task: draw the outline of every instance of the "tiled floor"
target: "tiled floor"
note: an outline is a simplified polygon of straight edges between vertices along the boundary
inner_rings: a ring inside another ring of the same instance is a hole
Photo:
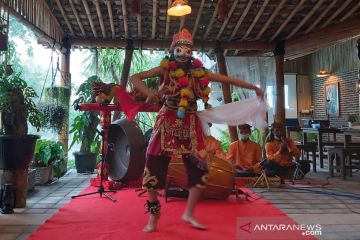
[[[304,224],[321,224],[322,235],[317,237],[321,239],[334,239],[338,240],[347,239],[360,239],[360,174],[356,173],[354,177],[345,181],[338,177],[327,179],[328,173],[320,170],[318,173],[311,173],[307,175],[308,182],[305,186],[305,191],[301,189],[295,189],[292,187],[272,188],[268,191],[263,188],[258,188],[252,189],[262,197],[267,199],[299,223]],[[89,185],[89,179],[92,175],[85,175],[77,174],[75,170],[70,170],[64,177],[57,181],[45,186],[39,187],[29,194],[27,201],[27,208],[15,210],[15,214],[6,215],[0,214],[0,240],[25,239],[42,224],[47,219],[60,208],[69,201],[71,196],[78,194],[83,188]],[[328,183],[322,187],[318,183]]]
[[[0,240],[18,240],[25,239],[49,218],[63,206],[71,200],[71,196],[76,195],[83,189],[89,185],[89,179],[92,175],[85,175],[79,174],[73,169],[68,171],[66,175],[53,183],[43,186],[36,186],[34,191],[30,192],[27,199],[27,208],[15,209],[15,213],[7,215],[0,214]]]

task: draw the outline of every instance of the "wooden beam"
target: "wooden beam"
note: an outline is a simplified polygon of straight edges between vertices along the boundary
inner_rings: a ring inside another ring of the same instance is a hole
[[[137,16],[137,33],[138,39],[141,39],[142,37],[142,31],[141,18],[141,14],[140,14],[138,15]]]
[[[233,31],[230,37],[229,41],[231,41],[235,36],[239,28],[243,21],[250,9],[253,2],[253,0],[249,0],[247,5],[241,16],[237,22]]]
[[[60,72],[61,72],[60,86],[67,87],[71,89],[71,84],[70,63],[70,51],[69,49],[63,54],[61,54],[61,64],[60,68],[61,68]],[[58,136],[58,140],[63,144],[65,152],[68,152],[69,136],[69,122],[65,121],[62,127],[62,129],[59,135]],[[70,94],[69,96],[64,96],[67,98],[62,100],[68,103],[70,100]],[[66,118],[68,121],[69,117],[69,111],[67,111],[67,115]],[[69,106],[65,106],[68,110],[69,110]]]
[[[73,12],[78,24],[80,29],[83,36],[84,38],[86,34],[85,33],[85,29],[84,31],[83,25],[80,18],[78,13],[73,2],[75,0],[69,0],[69,1],[72,11]]]
[[[342,12],[344,9],[344,8],[348,6],[353,0],[348,0],[339,8],[338,8],[336,12],[320,27],[322,28],[326,27],[329,23],[331,23],[333,19],[339,15],[341,11]]]
[[[114,22],[114,18],[112,9],[111,2],[110,0],[106,0],[105,3],[106,3],[109,16],[110,27],[111,29],[112,37],[114,40],[116,36],[115,31]]]
[[[292,59],[303,56],[309,54],[318,50],[332,45],[340,41],[356,36],[360,35],[360,22],[357,14],[347,20],[335,25],[332,25],[318,31],[303,35],[299,36],[295,36],[294,38],[286,40],[285,45],[285,59]]]
[[[301,2],[297,5],[286,19],[281,25],[275,33],[271,38],[270,41],[273,41],[283,29],[293,17],[296,13],[302,6],[305,2],[307,0],[301,0]]]
[[[56,3],[65,21],[65,22],[71,33],[71,35],[74,35],[74,32],[70,23],[64,10],[59,0],[56,0]]]
[[[226,76],[228,75],[227,72],[225,60],[223,53],[223,50],[218,44],[215,51],[216,53],[216,59],[218,67],[219,73]],[[222,87],[222,90],[225,104],[233,102],[232,101],[231,96],[230,85],[227,83],[221,83]],[[238,140],[238,136],[236,127],[234,127],[228,126],[231,140],[231,142],[237,141]]]
[[[70,41],[72,46],[80,46],[92,48],[94,47],[111,48],[111,47],[118,48],[125,48],[127,45],[127,41],[119,39],[114,40],[112,39],[93,39],[71,38]],[[275,43],[268,43],[253,41],[245,41],[241,42],[235,41],[229,42],[221,42],[222,48],[227,49],[255,50],[271,50],[275,47]],[[135,40],[134,39],[133,44],[135,49],[139,49],[142,45],[144,49],[145,48],[151,48],[168,49],[171,44],[171,40]],[[205,49],[203,50],[213,49],[217,46],[217,42],[213,41],[204,42],[200,40],[196,41],[195,39],[194,45],[194,49]]]
[[[126,88],[130,71],[131,64],[134,48],[132,44],[132,41],[128,40],[128,43],[125,52],[125,56],[123,68],[121,78],[120,84]]]
[[[212,28],[212,26],[215,20],[219,6],[219,2],[220,3],[219,1],[216,6],[212,17],[208,26],[207,25],[207,29],[203,37],[203,40],[206,39],[209,33]]]
[[[282,8],[284,4],[286,1],[287,0],[282,0],[278,6],[276,7],[275,11],[273,11],[270,17],[262,28],[257,35],[255,39],[255,40],[259,40],[262,35],[268,27],[272,22],[275,17],[276,17],[278,13]]]
[[[100,25],[100,26],[102,33],[103,38],[106,38],[106,32],[104,24],[103,17],[101,9],[99,2],[99,0],[95,0],[92,2],[94,2],[96,9]]]
[[[247,37],[250,33],[257,22],[261,16],[266,7],[269,2],[269,0],[265,0],[263,3],[263,4],[260,9],[255,18],[252,22],[250,26],[245,34],[242,38],[242,40],[246,39]]]
[[[284,86],[284,52],[285,54],[284,46],[283,42],[279,42],[275,48],[274,51],[275,62],[276,70],[275,74],[276,74],[275,86],[276,90],[276,95],[275,114],[274,121],[277,123],[281,124],[285,124],[285,107]]]
[[[153,4],[152,19],[152,28],[151,39],[154,39],[156,34],[156,29],[157,13],[157,0],[153,0]]]
[[[170,28],[170,19],[171,19],[169,15],[167,13],[166,16],[167,14],[166,21],[165,34],[165,38],[166,40],[169,36]],[[172,0],[168,0],[167,10],[168,9],[169,9],[172,3]]]
[[[305,34],[309,33],[322,19],[332,8],[337,2],[338,1],[332,1],[320,15],[311,25],[305,32]]]
[[[235,0],[233,3],[231,8],[222,25],[219,32],[218,33],[217,37],[216,35],[216,39],[217,41],[220,37],[225,28],[237,5],[238,1],[239,0]]]
[[[47,12],[50,17],[50,18],[55,24],[58,28],[61,34],[61,35],[65,35],[65,34],[62,28],[57,19],[52,12],[49,7],[45,0],[41,0],[44,4],[44,8],[45,8]]]
[[[31,31],[35,33],[39,40],[39,38],[40,38],[47,42],[48,44],[56,49],[62,50],[62,42],[57,39],[52,38],[50,35],[30,22],[22,16],[12,8],[9,7],[8,9],[10,15],[17,19],[17,21],[25,26]],[[62,40],[64,36],[65,35],[61,35],[60,39]]]
[[[316,4],[311,10],[301,21],[301,22],[296,25],[296,26],[286,38],[287,39],[288,39],[295,35],[298,31],[309,18],[314,14],[316,10],[320,7],[324,0],[318,0]]]
[[[125,0],[121,0],[122,12],[123,17],[124,31],[125,39],[128,39],[129,38],[128,23],[128,19],[127,15],[126,4]]]
[[[83,5],[85,9],[87,17],[89,21],[91,28],[93,34],[95,38],[99,37],[97,35],[96,29],[93,22],[92,17],[89,6],[88,5],[87,0],[82,0]]]
[[[355,6],[343,16],[340,20],[341,22],[345,20],[353,14],[360,6],[359,2],[356,6]]]
[[[198,10],[198,12],[195,23],[193,28],[192,35],[194,37],[195,37],[196,31],[197,30],[201,15],[202,15],[203,8],[205,1],[206,0],[201,0],[200,6]],[[172,0],[168,1],[171,2],[171,1]]]

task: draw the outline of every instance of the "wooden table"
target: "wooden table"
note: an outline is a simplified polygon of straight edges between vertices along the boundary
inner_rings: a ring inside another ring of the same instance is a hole
[[[337,145],[335,144],[336,140],[336,134],[342,133],[344,132],[340,129],[336,128],[301,128],[304,134],[303,137],[303,142],[304,144],[308,143],[307,137],[309,137],[307,135],[311,133],[317,135],[318,142],[317,146],[319,154],[320,167],[323,168],[323,147],[326,145]],[[325,134],[332,134],[333,136],[334,141],[333,142],[327,141],[323,141],[323,135]],[[341,143],[339,142],[339,144],[343,144]]]
[[[353,145],[355,144],[352,141],[352,137],[360,137],[360,129],[350,128],[344,128],[343,131],[345,139],[344,144],[344,146],[345,148],[349,146]],[[359,145],[359,143],[357,143],[354,145]]]

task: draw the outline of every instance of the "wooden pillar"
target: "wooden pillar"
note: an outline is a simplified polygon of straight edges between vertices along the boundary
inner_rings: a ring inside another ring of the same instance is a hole
[[[217,46],[215,50],[217,63],[218,65],[219,73],[227,76],[227,72],[225,60],[223,53],[224,53],[224,49],[219,45],[221,44],[217,44]],[[226,83],[222,83],[222,90],[225,104],[232,102],[231,96],[230,85]],[[237,128],[232,126],[228,126],[231,140],[233,142],[238,140]]]
[[[128,40],[127,46],[125,52],[125,57],[124,62],[123,69],[121,77],[121,85],[125,87],[126,87],[128,80],[131,64],[134,49],[133,42],[130,40]]]
[[[275,114],[274,121],[281,124],[285,124],[285,108],[284,87],[284,57],[285,51],[284,46],[284,42],[278,42],[273,52],[274,53],[276,68],[276,95]]]
[[[70,53],[71,47],[67,38],[66,37],[63,41],[63,46],[66,50],[61,55],[61,67],[60,65],[61,71],[61,75],[60,86],[64,87],[68,87],[70,90],[70,94],[65,97],[69,99],[64,99],[64,102],[69,103],[70,102],[71,90],[71,84],[70,63]],[[69,104],[67,104],[66,109],[67,107],[67,115],[65,119],[66,119],[63,125],[61,132],[59,134],[58,139],[64,146],[66,154],[68,150],[69,130]]]

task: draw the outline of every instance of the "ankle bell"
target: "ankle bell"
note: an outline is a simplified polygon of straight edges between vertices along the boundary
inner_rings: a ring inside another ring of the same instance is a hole
[[[157,200],[150,202],[148,199],[145,205],[146,205],[146,208],[148,210],[144,213],[149,213],[155,215],[159,213],[160,213],[161,208],[161,204],[160,204],[159,200]]]

